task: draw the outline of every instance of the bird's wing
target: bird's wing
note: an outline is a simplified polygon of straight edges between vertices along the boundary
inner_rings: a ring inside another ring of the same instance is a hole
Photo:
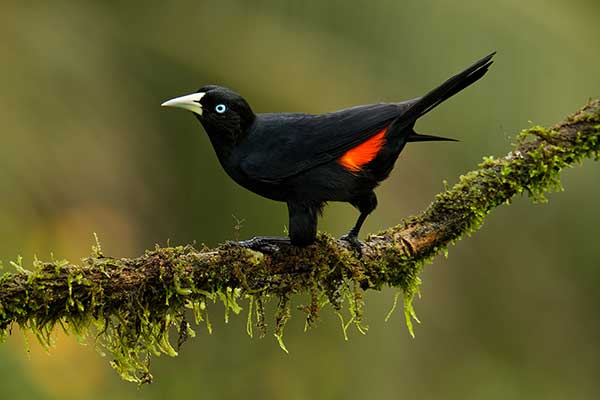
[[[277,182],[340,157],[347,151],[360,145],[384,129],[410,106],[411,101],[403,103],[387,103],[359,106],[330,113],[317,115],[297,114],[260,114],[255,125],[251,130],[239,150],[242,155],[240,165],[242,170],[249,178],[265,182]]]

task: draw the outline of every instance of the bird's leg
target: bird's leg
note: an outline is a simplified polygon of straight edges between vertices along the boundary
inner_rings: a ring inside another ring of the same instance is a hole
[[[339,239],[348,242],[353,249],[358,253],[360,258],[362,255],[362,244],[358,237],[363,224],[367,217],[377,206],[377,199],[374,192],[369,192],[369,194],[359,197],[351,201],[352,206],[353,205],[360,210],[360,214],[354,226],[347,234],[344,235]]]
[[[243,247],[267,253],[273,253],[279,250],[283,246],[287,246],[292,245],[300,247],[304,247],[312,244],[316,240],[317,224],[317,219],[321,204],[304,204],[288,202],[289,220],[289,238],[285,237],[258,236],[251,239],[237,242],[229,242]]]
[[[362,257],[362,242],[358,238],[359,233],[362,226],[366,218],[370,214],[366,213],[361,213],[352,229],[346,234],[340,237],[340,241],[341,240],[348,242],[353,249]]]
[[[307,203],[309,204],[288,201],[289,223],[289,232],[291,244],[295,246],[304,247],[314,243],[316,239],[318,216],[322,207],[322,203]]]

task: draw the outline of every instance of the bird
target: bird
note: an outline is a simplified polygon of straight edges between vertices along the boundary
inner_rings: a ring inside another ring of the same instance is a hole
[[[378,203],[374,189],[389,176],[399,155],[408,142],[458,141],[450,138],[417,133],[414,129],[417,120],[443,102],[482,78],[493,62],[494,51],[422,96],[404,101],[362,105],[321,114],[293,113],[255,113],[248,103],[241,95],[225,87],[214,85],[203,86],[197,92],[165,101],[161,106],[181,108],[192,112],[202,125],[224,170],[233,180],[246,189],[268,199],[286,203],[289,217],[287,237],[258,236],[237,242],[239,246],[262,251],[276,251],[286,245],[305,247],[316,242],[318,220],[327,202],[346,202],[358,209],[359,215],[351,230],[340,238],[361,255],[362,245],[358,235],[365,220],[376,208]]]

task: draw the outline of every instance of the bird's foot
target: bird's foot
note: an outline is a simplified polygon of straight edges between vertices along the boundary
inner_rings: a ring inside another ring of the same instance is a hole
[[[228,244],[235,245],[264,253],[272,254],[280,250],[282,246],[290,245],[290,241],[289,238],[279,237],[260,237],[253,237],[252,239],[240,241],[231,241],[227,242]]]
[[[344,235],[339,239],[348,242],[350,246],[353,250],[357,252],[358,256],[358,258],[361,258],[363,253],[362,254],[362,249],[363,243],[359,240],[357,236],[350,233]]]

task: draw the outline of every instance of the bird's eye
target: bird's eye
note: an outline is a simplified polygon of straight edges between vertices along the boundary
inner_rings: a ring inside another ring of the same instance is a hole
[[[215,111],[220,114],[224,113],[227,109],[227,107],[223,104],[219,104],[215,106]]]

